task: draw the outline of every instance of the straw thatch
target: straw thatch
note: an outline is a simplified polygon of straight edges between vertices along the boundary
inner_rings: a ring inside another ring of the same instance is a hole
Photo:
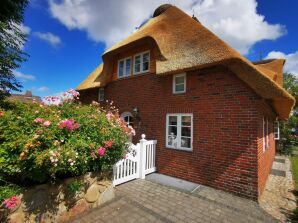
[[[221,64],[226,66],[245,82],[259,95],[271,102],[276,112],[281,119],[287,119],[290,112],[296,100],[278,84],[282,83],[279,78],[280,67],[275,71],[277,64],[268,64],[264,63],[255,65],[229,46],[201,24],[179,9],[174,6],[162,8],[161,12],[158,12],[156,17],[151,19],[135,33],[107,50],[103,55],[103,66],[100,74],[95,78],[94,72],[98,72],[99,70],[93,72],[77,89],[86,89],[94,87],[103,86],[109,81],[111,70],[110,62],[115,54],[122,50],[147,38],[152,39],[155,44],[160,56],[156,61],[156,75],[165,75],[179,72],[192,70]],[[95,82],[88,82],[93,79]]]

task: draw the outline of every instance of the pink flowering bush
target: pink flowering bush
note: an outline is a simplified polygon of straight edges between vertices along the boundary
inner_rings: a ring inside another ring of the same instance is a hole
[[[14,197],[9,198],[5,200],[4,200],[3,204],[4,204],[6,208],[11,209],[15,208],[18,204],[19,202],[19,198],[16,196],[12,196]]]
[[[131,129],[127,127],[125,122],[120,119],[116,109],[112,107],[104,109],[96,103],[89,105],[81,105],[75,101],[79,96],[78,92],[71,90],[59,97],[46,97],[42,104],[34,103],[11,102],[7,107],[1,109],[0,124],[0,175],[8,179],[12,182],[20,184],[25,183],[41,183],[58,178],[62,178],[80,175],[90,171],[104,171],[111,170],[112,166],[126,153],[128,136],[132,133]]]

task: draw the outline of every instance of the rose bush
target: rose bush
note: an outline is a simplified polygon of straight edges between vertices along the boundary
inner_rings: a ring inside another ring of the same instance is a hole
[[[80,175],[90,171],[103,171],[110,170],[114,164],[126,154],[128,136],[132,131],[119,116],[117,111],[110,103],[108,108],[101,108],[97,102],[90,105],[82,105],[73,101],[78,96],[78,92],[72,90],[62,95],[65,98],[49,97],[45,98],[42,104],[34,103],[11,102],[4,108],[0,108],[0,175],[10,182],[25,183],[41,183],[54,179]]]

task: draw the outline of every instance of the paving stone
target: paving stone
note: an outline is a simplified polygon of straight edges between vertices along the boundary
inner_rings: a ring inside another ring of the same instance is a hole
[[[115,188],[116,198],[110,202],[101,206],[97,209],[93,210],[80,218],[86,222],[144,222],[226,222],[233,223],[246,222],[271,222],[286,221],[285,214],[281,214],[281,208],[291,210],[296,206],[295,201],[295,197],[289,193],[289,189],[293,189],[293,184],[290,169],[284,166],[274,165],[279,167],[279,170],[287,170],[285,177],[270,175],[263,195],[260,202],[260,205],[255,202],[232,195],[209,187],[201,186],[200,189],[192,193],[145,180],[136,180],[120,185]],[[289,160],[285,158],[285,163],[279,163],[277,164],[289,165]],[[84,222],[76,220],[75,222]]]

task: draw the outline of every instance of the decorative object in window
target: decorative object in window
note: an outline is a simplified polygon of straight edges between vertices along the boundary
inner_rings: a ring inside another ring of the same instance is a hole
[[[186,74],[184,73],[182,74],[177,74],[173,76],[173,92],[174,94],[185,93],[186,91]]]
[[[179,149],[181,150],[192,151],[192,130],[193,132],[192,125],[193,127],[192,120],[192,114],[168,114],[167,116],[167,120],[166,141],[166,146],[170,148]]]
[[[102,102],[103,101],[105,100],[104,93],[104,88],[99,88],[98,95],[98,101]]]
[[[130,76],[131,72],[131,59],[130,57],[128,58],[122,59],[118,61],[118,78],[122,78],[125,77]]]
[[[150,52],[148,51],[146,52],[145,52],[138,54],[134,56],[134,74],[139,74],[144,73],[149,71],[150,59]]]

